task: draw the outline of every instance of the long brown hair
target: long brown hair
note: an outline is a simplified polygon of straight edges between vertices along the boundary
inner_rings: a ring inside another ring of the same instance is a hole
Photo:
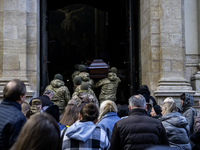
[[[46,113],[42,113],[44,114],[36,114],[31,117],[26,123],[22,129],[17,139],[17,140],[10,150],[42,150],[46,149],[51,150],[59,150],[61,149],[60,142],[60,130],[58,125],[54,118],[50,115]]]
[[[62,125],[66,125],[70,126],[75,122],[78,120],[78,113],[77,102],[74,100],[70,100],[65,108],[65,109],[62,119],[61,118],[60,122]]]

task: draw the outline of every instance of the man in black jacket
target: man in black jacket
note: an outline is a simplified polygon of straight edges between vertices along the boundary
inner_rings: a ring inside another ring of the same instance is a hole
[[[4,86],[3,95],[4,99],[0,105],[0,150],[7,150],[13,145],[16,140],[16,139],[19,134],[21,129],[25,123],[26,122],[26,118],[25,117],[21,111],[21,104],[25,101],[26,95],[25,97],[26,91],[26,87],[24,83],[20,80],[18,79],[14,79],[6,84],[5,88]]]
[[[32,99],[29,103],[30,106],[32,106],[32,101],[35,100],[39,100],[41,104],[41,107],[42,111],[45,111],[49,106],[54,104],[51,100],[53,96],[53,92],[49,90],[46,90],[43,95]]]
[[[130,111],[129,113],[129,117],[126,118],[119,121],[115,123],[112,134],[111,139],[111,145],[109,149],[110,150],[117,150],[121,149],[126,150],[143,150],[152,146],[159,145],[169,145],[168,137],[167,137],[165,129],[162,124],[160,120],[152,118],[146,115],[145,106],[146,108],[146,102],[145,98],[141,95],[135,95],[129,98],[129,107]]]

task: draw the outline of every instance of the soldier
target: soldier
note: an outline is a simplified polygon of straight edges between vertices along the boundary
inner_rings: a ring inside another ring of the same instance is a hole
[[[119,82],[121,82],[120,78],[118,77],[117,77],[116,73],[112,72],[109,72],[108,75],[108,77],[104,79],[99,80],[95,85],[95,88],[101,87],[101,92],[99,96],[100,103],[101,103],[106,100],[109,100],[116,101],[116,94]]]
[[[73,82],[74,80],[74,78],[79,75],[80,71],[79,72],[78,68],[80,64],[76,64],[75,67],[76,70],[74,72],[71,76]]]
[[[79,75],[81,78],[83,83],[84,82],[89,83],[89,88],[93,89],[94,85],[94,82],[91,78],[90,80],[90,76],[89,73],[88,73],[85,65],[79,65],[79,71],[80,71]]]
[[[87,83],[82,83],[80,86],[80,90],[76,92],[73,93],[72,99],[75,100],[76,100],[77,104],[78,102],[77,106],[79,107],[79,106],[83,100],[94,102],[96,105],[98,109],[99,107],[99,103],[97,98],[89,93],[89,84]]]
[[[78,94],[76,93],[81,91],[81,88],[82,80],[80,76],[77,76],[75,77],[73,83],[74,81],[74,88],[75,86],[74,93],[73,92],[72,97],[76,94]],[[97,99],[97,98],[94,92],[91,88],[88,87],[87,93],[93,96]],[[83,83],[85,83],[84,81]]]
[[[50,85],[47,86],[45,90],[51,90],[53,93],[52,102],[59,107],[59,114],[61,115],[64,111],[65,107],[70,99],[71,96],[69,91],[67,87],[66,88],[64,81],[63,83],[63,78],[61,74],[57,74],[54,76],[54,80],[51,81]]]

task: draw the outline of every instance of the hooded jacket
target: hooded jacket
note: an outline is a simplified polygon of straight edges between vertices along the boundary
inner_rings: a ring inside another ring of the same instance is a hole
[[[184,117],[186,117],[187,120],[190,127],[190,137],[194,132],[194,117],[198,115],[197,114],[196,110],[192,107],[194,103],[194,99],[193,96],[189,95],[191,94],[185,93],[185,100],[183,100],[183,104],[181,108],[181,112]]]
[[[55,79],[51,81],[50,85],[47,86],[45,90],[51,90],[53,92],[53,96],[52,99],[53,103],[59,106],[59,109],[63,111],[65,107],[70,99],[70,93],[68,89],[65,85],[65,84],[62,80],[56,79]]]
[[[174,112],[167,114],[162,117],[161,116],[161,120],[164,126],[165,127],[169,142],[171,147],[175,147],[186,150],[191,150],[191,147],[189,137],[189,126],[186,118],[183,116],[178,112]]]
[[[100,128],[95,126],[93,122],[89,121],[85,122],[82,122],[78,121],[69,127],[68,128],[65,134],[63,139],[62,150],[74,149],[78,150],[79,149],[84,148],[88,150],[106,150],[109,148],[110,144],[107,136],[105,132],[105,131]]]
[[[109,112],[103,116],[97,125],[98,126],[104,130],[106,133],[107,131],[107,134],[110,141],[112,133],[112,132],[114,125],[117,121],[121,120],[122,119],[118,117],[117,114],[118,113],[113,112]]]

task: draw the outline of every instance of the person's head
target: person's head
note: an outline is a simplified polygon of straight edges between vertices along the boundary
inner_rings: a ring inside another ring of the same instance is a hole
[[[25,95],[26,93],[26,87],[24,83],[25,82],[20,81],[22,80],[16,79],[12,79],[14,80],[9,81],[5,86],[3,90],[3,96],[4,98],[12,101],[16,101],[21,104],[25,101],[26,97]]]
[[[117,113],[118,109],[117,111],[117,106],[115,102],[110,100],[106,100],[102,102],[100,106],[99,112],[99,116],[98,120],[100,121],[104,115],[108,113],[109,112],[113,112]]]
[[[54,79],[58,79],[63,81],[63,76],[60,74],[56,74],[54,77]]]
[[[78,75],[81,77],[82,81],[86,81],[86,82],[90,80],[90,76],[89,73],[85,72],[83,72]]]
[[[141,95],[145,94],[150,95],[150,93],[149,89],[147,85],[141,85],[138,90],[137,93],[139,94],[143,94]]]
[[[129,109],[140,108],[145,109],[146,105],[146,100],[143,96],[139,94],[140,95],[135,95],[129,98]]]
[[[162,115],[161,113],[162,111],[160,105],[156,105],[151,108],[151,113],[150,111],[151,116]]]
[[[53,92],[50,90],[46,90],[43,95],[47,95],[51,100],[53,96]]]
[[[200,98],[198,102],[199,104],[200,107]]]
[[[62,125],[66,125],[70,126],[75,122],[78,120],[78,113],[77,102],[74,100],[70,100],[65,108],[65,109],[62,119],[61,118],[60,122]]]
[[[118,78],[117,77],[116,73],[113,72],[109,72],[108,75],[108,79],[112,81],[114,81]]]
[[[54,118],[50,115],[46,113],[42,113],[44,114],[36,114],[31,117],[26,123],[22,129],[17,139],[17,140],[11,149],[12,150],[32,150],[30,149],[37,150],[42,150],[46,149],[51,150],[59,150],[60,148],[60,130],[58,125]]]
[[[189,107],[193,106],[194,102],[194,100],[193,96],[187,93],[182,93],[180,96],[180,100],[181,106],[187,108],[185,107]]]
[[[81,109],[79,115],[79,120],[86,121],[91,121],[95,123],[96,123],[99,113],[99,112],[96,105],[93,103],[88,103],[84,105]]]
[[[164,103],[167,102],[175,102],[173,98],[172,97],[168,97],[164,99]]]
[[[76,76],[73,81],[74,85],[77,86],[82,84],[82,80],[80,76]]]
[[[86,92],[89,88],[89,83],[85,82],[84,81],[81,85],[81,90],[86,90]]]
[[[126,104],[122,105],[118,104],[118,110],[117,114],[120,118],[123,117],[128,116],[129,110],[128,105]]]
[[[161,107],[162,112],[161,112],[163,116],[170,113],[174,112],[178,112],[177,111],[176,103],[172,102],[166,102],[162,104]]]
[[[113,68],[109,69],[109,72],[112,72],[117,74],[118,71],[116,67],[111,67]]]
[[[28,120],[30,117],[30,106],[27,102],[23,102],[21,106],[22,106],[22,110],[21,111]]]
[[[82,64],[78,66],[78,71],[82,72],[86,72],[87,70],[85,65]]]

